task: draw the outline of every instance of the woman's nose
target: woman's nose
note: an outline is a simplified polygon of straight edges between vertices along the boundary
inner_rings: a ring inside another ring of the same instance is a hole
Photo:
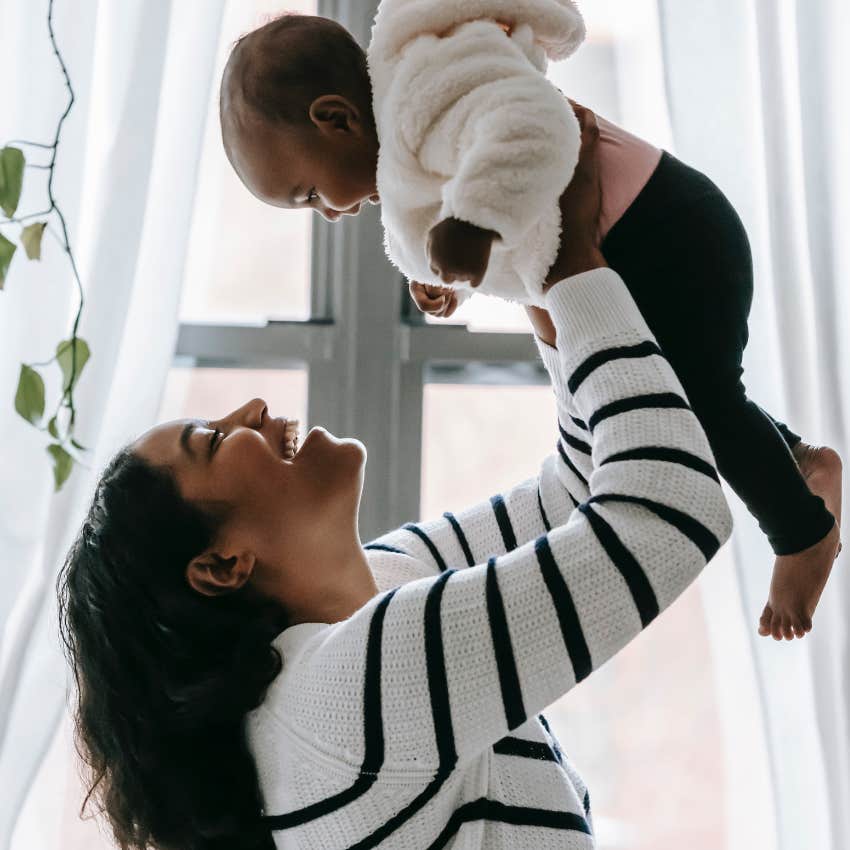
[[[267,410],[267,404],[263,398],[257,397],[247,402],[231,414],[233,421],[237,424],[253,428],[260,428],[264,420]]]

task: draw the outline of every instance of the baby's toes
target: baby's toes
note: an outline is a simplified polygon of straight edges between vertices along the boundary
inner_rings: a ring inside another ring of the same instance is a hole
[[[787,616],[782,619],[782,633],[784,638],[789,641],[793,640],[795,636],[793,622],[790,617]]]
[[[767,636],[771,634],[771,625],[773,617],[773,612],[770,606],[766,605],[760,618],[759,623],[758,632],[763,636]]]

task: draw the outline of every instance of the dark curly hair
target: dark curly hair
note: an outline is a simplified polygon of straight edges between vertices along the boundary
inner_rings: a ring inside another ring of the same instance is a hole
[[[200,506],[184,500],[169,469],[152,466],[126,447],[110,462],[98,483],[91,508],[57,578],[60,635],[77,684],[78,698],[74,713],[76,750],[90,771],[81,816],[94,793],[122,850],[221,850],[274,848],[271,832],[260,821],[262,802],[255,765],[244,735],[243,717],[262,702],[268,686],[281,670],[284,661],[270,642],[288,624],[279,604],[259,596],[247,582],[240,590],[212,598],[192,589],[186,579],[186,565],[210,545],[225,515],[223,506]]]
[[[243,104],[267,121],[297,126],[306,123],[310,105],[319,96],[332,93],[344,95],[359,108],[369,126],[375,126],[372,104],[372,90],[365,52],[348,30],[336,21],[324,17],[288,12],[239,38],[233,47],[222,77],[220,108],[223,128],[225,118],[238,123],[239,114],[225,115],[226,94],[235,105]]]

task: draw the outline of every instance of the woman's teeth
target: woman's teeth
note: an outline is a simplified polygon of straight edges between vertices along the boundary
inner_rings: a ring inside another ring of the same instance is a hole
[[[284,432],[284,458],[292,458],[298,452],[298,420],[287,420]]]

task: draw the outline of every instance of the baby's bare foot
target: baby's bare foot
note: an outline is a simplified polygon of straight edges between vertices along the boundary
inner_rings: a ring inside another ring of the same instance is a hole
[[[801,441],[796,445],[792,451],[802,475],[811,491],[823,499],[826,507],[840,525],[842,505],[842,462],[838,453],[829,447],[808,445]],[[842,549],[840,541],[838,551]]]
[[[777,557],[771,582],[768,602],[761,617],[758,632],[764,636],[771,635],[777,640],[801,637],[812,629],[812,617],[841,546],[838,522],[841,516],[842,468],[840,456],[829,447],[813,447],[800,442],[792,452],[811,491],[822,498],[827,508],[836,518],[836,525],[822,540],[802,552]]]
[[[789,555],[783,555],[776,558],[767,604],[760,619],[759,634],[764,636],[771,635],[777,640],[803,637],[812,627],[812,617],[832,568],[839,542],[839,530],[837,523],[822,540],[803,551]]]

